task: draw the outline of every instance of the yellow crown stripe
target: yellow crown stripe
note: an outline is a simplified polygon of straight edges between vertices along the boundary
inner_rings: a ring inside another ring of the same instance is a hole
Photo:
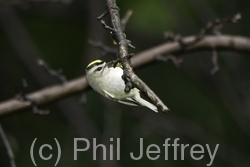
[[[92,61],[92,62],[88,64],[87,68],[95,64],[99,64],[103,62],[102,60],[94,60],[96,61]]]

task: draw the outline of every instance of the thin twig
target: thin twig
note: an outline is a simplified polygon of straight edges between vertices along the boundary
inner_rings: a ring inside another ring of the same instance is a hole
[[[22,79],[22,83],[20,92],[16,95],[17,100],[18,99],[24,97],[26,93],[28,85],[26,79]]]
[[[65,84],[67,81],[66,77],[62,74],[62,70],[60,70],[56,71],[48,67],[48,66],[43,60],[39,59],[37,61],[38,65],[42,67],[48,74],[54,77],[60,82],[63,84]]]
[[[101,42],[90,40],[87,42],[92,46],[93,46],[101,50],[106,54],[118,55],[117,54],[117,49],[110,47],[109,47],[106,45],[105,45]]]
[[[210,75],[214,75],[215,73],[219,71],[218,60],[218,54],[216,50],[217,49],[213,49],[212,54],[212,60],[213,68],[210,72]]]
[[[122,19],[121,22],[123,32],[124,30],[125,32],[125,30],[127,23],[132,15],[133,11],[132,10],[128,10],[125,15]]]
[[[164,33],[164,37],[168,42],[172,42],[177,41],[180,39],[181,39],[181,35],[179,34],[175,34],[171,31],[165,31]]]
[[[43,110],[39,109],[38,105],[36,101],[36,100],[33,99],[26,96],[26,92],[28,85],[26,80],[24,78],[22,81],[22,87],[20,92],[15,96],[17,100],[29,102],[31,104],[32,108],[32,110],[34,114],[46,115],[50,112],[47,110]]]
[[[220,30],[224,25],[226,23],[236,23],[241,19],[241,15],[242,14],[238,13],[236,14],[232,17],[220,19],[216,19],[216,20],[212,22],[208,22],[205,28],[201,30],[199,34],[197,34],[196,39],[193,41],[189,43],[185,43],[186,46],[190,46],[193,45],[201,40],[204,36],[206,34],[210,32],[212,32],[217,35],[221,34],[220,31]]]
[[[215,21],[209,21],[205,27],[206,28],[201,29],[201,30],[196,36],[193,41],[185,42],[180,34],[175,34],[171,31],[168,31],[164,32],[164,37],[167,41],[172,42],[179,42],[180,46],[184,49],[188,49],[187,48],[192,46],[200,41],[204,36],[210,32],[211,32],[216,35],[221,35],[221,33],[220,31],[224,25],[224,24],[229,23],[236,23],[241,19],[241,15],[239,12],[232,17],[230,17],[222,19],[215,19]]]
[[[126,38],[122,30],[122,27],[120,19],[119,11],[115,0],[107,0],[107,5],[110,15],[113,29],[115,30],[114,33],[114,40],[117,41],[119,53],[119,59],[121,62],[124,69],[123,78],[126,86],[124,90],[126,92],[128,92],[134,87],[138,88],[141,92],[147,96],[152,102],[164,112],[168,113],[170,111],[168,108],[152,90],[136,75],[135,75],[131,66],[131,62],[129,56],[128,49],[128,45],[129,47],[130,43]]]
[[[80,104],[86,104],[87,102],[87,97],[85,93],[82,93],[78,101],[79,101]]]
[[[10,161],[10,166],[12,167],[16,167],[15,161],[15,157],[12,150],[7,138],[0,122],[0,135],[4,144],[5,148],[6,146],[7,153],[9,157]]]
[[[177,58],[176,56],[170,55],[165,56],[159,55],[157,55],[156,58],[156,60],[166,62],[168,62],[170,59],[176,67],[180,67],[180,63],[184,62],[183,61],[183,59],[181,58]]]
[[[111,28],[113,27],[108,26],[104,20],[100,20],[101,24],[102,24],[103,28],[109,30],[111,33],[116,31],[114,30],[116,29]]]

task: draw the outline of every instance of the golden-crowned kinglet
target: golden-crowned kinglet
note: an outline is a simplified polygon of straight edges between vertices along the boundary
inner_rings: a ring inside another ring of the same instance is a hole
[[[135,106],[144,106],[156,112],[158,112],[157,107],[149,102],[141,98],[140,93],[140,91],[136,88],[131,89],[127,94],[124,90],[125,86],[124,80],[122,78],[123,73],[123,69],[119,66],[114,67],[113,63],[107,63],[101,60],[96,60],[92,62],[86,67],[86,78],[89,85],[96,91],[107,98],[114,101],[128,105]]]

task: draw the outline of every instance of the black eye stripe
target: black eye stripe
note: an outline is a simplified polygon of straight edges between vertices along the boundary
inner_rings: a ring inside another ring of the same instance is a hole
[[[98,67],[95,71],[101,71],[102,67]]]
[[[98,66],[105,63],[105,62],[102,61],[102,62],[95,63],[91,65],[86,68],[87,71],[96,66]]]

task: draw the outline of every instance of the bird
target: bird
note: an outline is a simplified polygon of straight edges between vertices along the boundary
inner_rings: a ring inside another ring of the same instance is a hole
[[[123,69],[120,63],[119,63],[114,66],[114,63],[110,62],[106,63],[105,61],[101,60],[97,59],[99,60],[95,60],[88,64],[85,70],[86,74],[86,79],[89,85],[97,92],[107,98],[113,101],[132,106],[143,106],[148,108],[157,113],[158,111],[157,107],[153,104],[143,99],[140,95],[140,90],[134,87],[127,94],[124,90],[125,86],[125,82],[122,78],[123,73]]]

